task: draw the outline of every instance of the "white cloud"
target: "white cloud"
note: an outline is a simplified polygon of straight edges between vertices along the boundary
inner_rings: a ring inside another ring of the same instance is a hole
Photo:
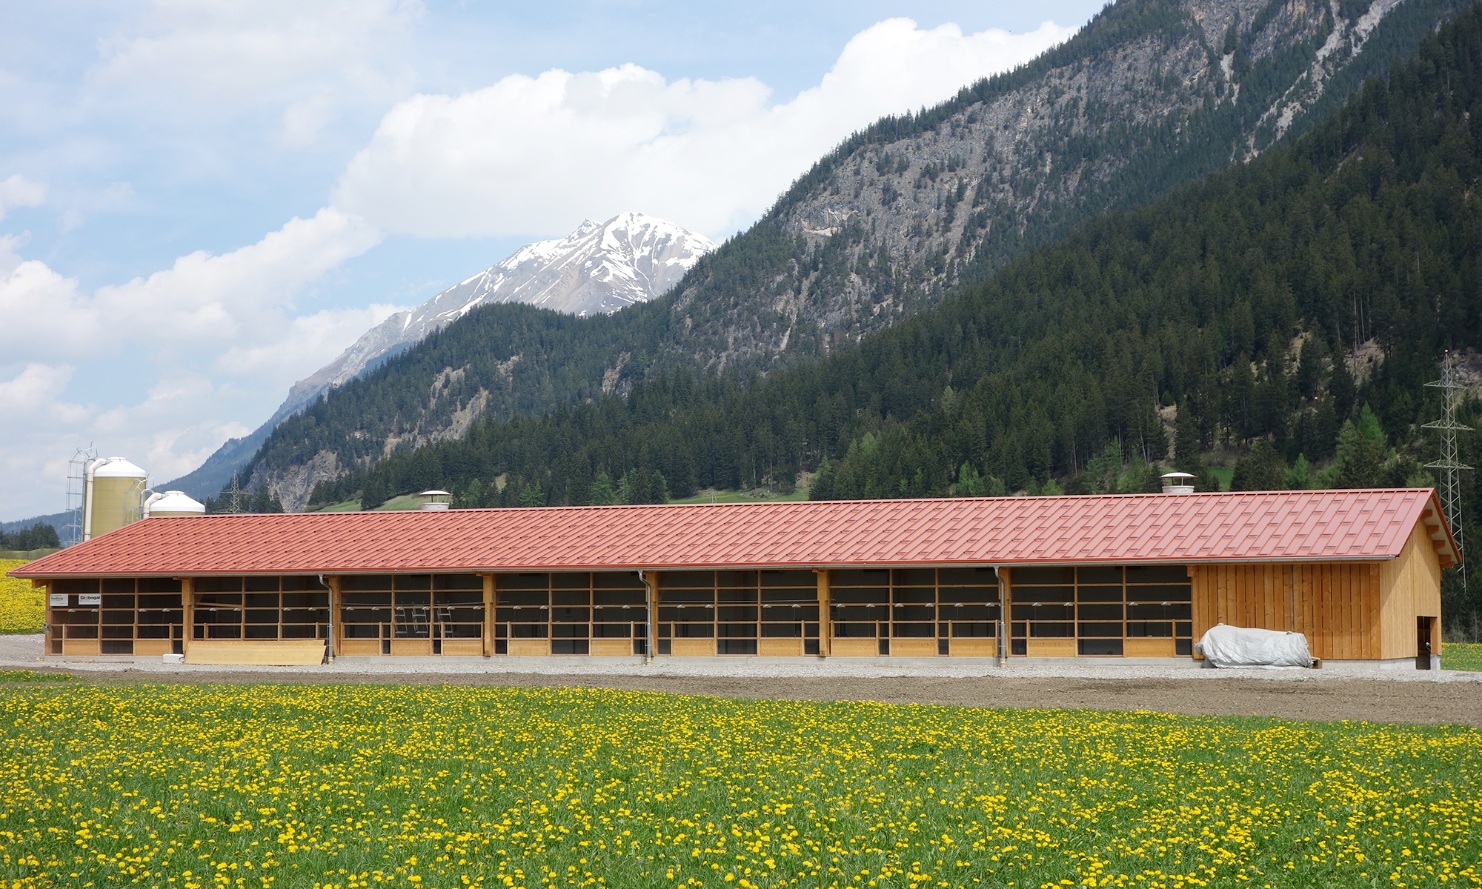
[[[19,242],[14,237],[0,236],[0,319],[4,319],[7,343],[4,352],[0,354],[0,370],[30,360],[44,361],[59,353],[66,354],[93,348],[98,344],[102,328],[87,301],[79,292],[76,280],[62,276],[40,261],[23,259],[15,252]]]
[[[308,219],[296,218],[253,244],[218,256],[200,251],[178,259],[171,268],[90,294],[43,263],[19,256],[19,239],[0,235],[0,316],[7,329],[7,347],[0,360],[0,395],[14,429],[0,440],[0,467],[8,467],[19,480],[0,507],[17,516],[61,509],[46,499],[62,488],[65,472],[56,472],[77,447],[95,442],[110,453],[128,456],[160,481],[192,471],[226,439],[248,433],[240,418],[265,417],[293,381],[319,367],[361,333],[396,309],[389,307],[301,313],[298,303],[319,279],[379,242],[381,235],[361,220],[327,208]],[[145,398],[102,409],[68,400],[68,387],[93,392],[133,377]],[[75,356],[80,368],[52,363],[58,355]]]
[[[278,335],[279,313],[294,309],[294,301],[304,288],[341,264],[373,247],[382,235],[360,219],[326,207],[309,219],[294,218],[256,243],[218,256],[200,250],[176,260],[171,268],[121,285],[101,288],[95,299],[97,311],[108,319],[111,330],[125,329],[137,336],[150,336],[158,348],[170,351],[255,341]]]
[[[325,274],[377,244],[382,236],[362,220],[328,208],[307,219],[294,218],[256,243],[218,256],[201,250],[178,259],[171,268],[118,285],[100,288],[92,297],[80,292],[77,281],[59,274],[40,261],[19,258],[15,239],[0,237],[0,318],[6,319],[10,341],[4,363],[44,358],[58,351],[109,354],[132,347],[145,350],[150,360],[232,345],[238,347],[277,340],[301,293]]]
[[[72,375],[74,368],[67,365],[48,365],[37,363],[28,363],[14,379],[0,381],[0,404],[5,404],[11,423],[33,419],[38,412],[51,409],[58,404],[59,399]]]
[[[907,112],[945,100],[974,80],[1022,64],[1073,33],[1049,23],[1025,35],[993,30],[965,36],[954,24],[924,31],[907,19],[892,19],[855,35],[821,83],[783,104],[771,104],[769,90],[756,79],[666,81],[660,74],[631,64],[587,74],[553,70],[536,77],[511,76],[481,90],[456,96],[420,95],[402,102],[385,115],[372,141],[350,162],[335,191],[333,203],[390,231],[437,237],[561,232],[573,219],[601,217],[636,208],[721,237],[758,215],[807,166],[848,135],[887,114]]]
[[[17,174],[14,174],[0,181],[0,220],[3,220],[9,208],[20,207],[38,207],[44,203],[46,190],[44,185]]]
[[[296,147],[314,140],[333,119],[339,104],[386,100],[401,92],[401,66],[387,60],[395,55],[389,51],[424,14],[421,0],[333,0],[306,4],[297,0],[258,0],[252,3],[201,3],[194,0],[155,0],[132,31],[100,41],[101,62],[91,74],[94,84],[129,107],[159,118],[191,122],[201,115],[229,117],[250,109],[279,109],[282,116],[281,141]]]
[[[239,421],[221,419],[223,401],[230,403],[230,391],[219,386],[208,375],[184,373],[172,375],[155,383],[140,403],[123,405],[98,413],[88,427],[89,441],[107,442],[106,451],[122,454],[149,472],[153,482],[163,482],[195,470],[225,440],[247,434],[251,431]]]
[[[0,382],[0,403],[5,403],[14,429],[0,443],[0,468],[16,481],[7,488],[0,506],[7,519],[62,511],[66,504],[68,462],[78,448],[94,446],[106,456],[123,456],[147,470],[154,484],[194,471],[223,441],[252,431],[239,422],[220,418],[240,406],[231,402],[231,392],[218,386],[204,375],[178,374],[151,386],[141,401],[99,410],[95,405],[70,403],[64,399],[64,389],[74,370],[66,366],[29,365],[14,379]]]
[[[377,304],[365,308],[322,311],[293,318],[277,336],[271,339],[233,346],[222,352],[215,363],[216,369],[223,374],[260,379],[267,374],[292,381],[306,377],[323,366],[363,334],[406,307]]]

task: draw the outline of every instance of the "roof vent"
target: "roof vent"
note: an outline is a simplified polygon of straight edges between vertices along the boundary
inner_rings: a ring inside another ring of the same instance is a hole
[[[1162,480],[1162,493],[1167,494],[1187,494],[1195,492],[1192,481],[1195,477],[1192,473],[1173,471],[1159,476]]]
[[[446,511],[450,509],[451,493],[446,491],[438,490],[421,491],[417,496],[422,498],[421,511]]]

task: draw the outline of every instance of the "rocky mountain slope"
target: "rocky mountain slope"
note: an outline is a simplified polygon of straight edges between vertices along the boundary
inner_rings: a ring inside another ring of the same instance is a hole
[[[164,486],[203,499],[217,494],[252,458],[274,428],[328,392],[371,370],[482,305],[521,303],[580,317],[609,314],[630,305],[650,301],[672,288],[701,257],[717,248],[709,238],[673,223],[637,212],[627,212],[599,224],[588,220],[566,237],[529,244],[499,263],[439,293],[416,308],[396,314],[369,331],[327,365],[292,386],[287,397],[268,421],[248,436],[227,442],[195,471]],[[477,411],[464,415],[470,421]]]
[[[710,239],[667,221],[630,211],[600,224],[587,220],[567,237],[529,244],[501,262],[443,291],[413,310],[397,313],[362,336],[331,363],[292,387],[288,398],[275,416],[279,419],[297,411],[330,388],[335,388],[484,304],[521,303],[578,316],[604,315],[657,297],[673,287],[699,258],[717,247]]]
[[[390,397],[342,390],[299,420],[282,424],[253,461],[253,484],[268,484],[289,508],[301,508],[314,484],[417,443],[457,436],[464,406],[495,417],[548,411],[614,392],[675,366],[760,372],[815,359],[921,309],[1108,209],[1142,204],[1308,128],[1319,113],[1346,99],[1368,75],[1413,52],[1421,39],[1462,5],[1458,0],[1120,0],[1065,44],[1017,71],[972,85],[941,107],[878,123],[846,141],[802,177],[753,228],[702,259],[669,296],[582,329],[521,316],[533,339],[507,342],[493,361],[471,355],[479,340],[455,335],[458,324],[364,384],[399,391],[396,410],[378,415],[371,406]]]
[[[749,277],[762,285],[756,300],[734,300],[727,253],[681,286],[673,307],[701,341],[674,345],[718,367],[770,361],[778,352],[824,351],[890,324],[963,284],[980,280],[1006,260],[1107,209],[1144,202],[1230,163],[1244,161],[1312,122],[1311,110],[1337,107],[1362,78],[1413,50],[1421,37],[1463,4],[1422,0],[1124,0],[1098,17],[1078,36],[1021,71],[972,86],[944,106],[910,117],[884,121],[840,146],[785,196],[751,234],[766,247],[751,251]]]

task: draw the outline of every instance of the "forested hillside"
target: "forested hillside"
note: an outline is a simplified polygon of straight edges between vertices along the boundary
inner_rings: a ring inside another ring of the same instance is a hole
[[[466,505],[607,502],[681,496],[703,487],[790,486],[801,473],[817,472],[812,495],[832,498],[1142,489],[1157,472],[1141,464],[1171,460],[1195,472],[1210,455],[1239,455],[1234,482],[1240,487],[1431,483],[1420,464],[1436,457],[1437,447],[1418,427],[1441,414],[1432,381],[1446,349],[1474,358],[1482,349],[1482,103],[1482,13],[1473,9],[1423,45],[1418,57],[1368,85],[1340,113],[1294,143],[1143,208],[1109,215],[993,275],[986,283],[813,366],[791,368],[757,380],[720,379],[675,370],[634,388],[627,398],[603,397],[542,417],[476,424],[465,439],[398,455],[318,489],[320,501],[362,492],[368,507],[394,492],[446,486]],[[1473,541],[1482,480],[1469,473],[1463,518]],[[1463,436],[1463,461],[1478,465],[1479,435]],[[1462,422],[1479,429],[1478,401],[1472,397]],[[1447,612],[1458,616],[1475,606],[1452,602]]]
[[[249,467],[251,486],[266,486],[290,508],[301,507],[313,485],[417,443],[459,437],[476,415],[540,414],[688,368],[744,376],[807,363],[910,316],[1109,208],[1135,205],[1265,148],[1311,121],[1306,109],[1350,95],[1359,72],[1413,51],[1421,36],[1460,5],[1460,0],[1293,3],[1286,0],[1120,0],[1070,41],[1017,71],[976,84],[937,108],[881,121],[845,141],[799,180],[756,225],[701,262],[670,297],[589,322],[506,307],[471,317],[367,379],[353,382],[275,430]]]

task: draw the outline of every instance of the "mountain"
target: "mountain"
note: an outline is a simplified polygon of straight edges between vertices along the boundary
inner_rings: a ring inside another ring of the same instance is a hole
[[[983,280],[1007,260],[1054,239],[1103,211],[1145,203],[1227,165],[1248,160],[1317,120],[1309,111],[1339,107],[1368,75],[1413,52],[1419,40],[1465,4],[1443,0],[1316,2],[1312,0],[1123,0],[1099,15],[1076,37],[1020,70],[967,87],[953,100],[922,113],[882,121],[847,141],[815,166],[734,249],[749,267],[736,270],[738,256],[725,250],[684,280],[672,307],[694,333],[666,348],[718,367],[772,361],[779,352],[820,353],[882,329],[965,285]],[[741,280],[756,291],[750,299],[732,299]]]
[[[363,374],[484,304],[522,303],[580,317],[609,314],[636,303],[651,301],[673,287],[700,257],[717,248],[709,238],[662,219],[630,211],[601,223],[585,221],[567,237],[529,244],[497,264],[437,294],[413,310],[397,313],[367,332],[329,364],[292,386],[287,398],[264,424],[250,435],[227,442],[195,471],[159,487],[163,490],[181,490],[203,500],[218,494],[251,459],[275,427],[330,391]]]
[[[1482,128],[1482,9],[1481,4],[1440,29],[1411,59],[1370,82],[1339,111],[1302,136],[1145,206],[1107,213],[905,321],[815,362],[782,369],[754,381],[673,369],[634,385],[626,396],[594,399],[541,417],[480,422],[464,438],[396,453],[321,486],[320,497],[340,500],[358,493],[369,503],[436,484],[463,506],[649,502],[706,488],[787,487],[806,472],[814,499],[1156,490],[1159,462],[1197,473],[1207,456],[1233,463],[1235,489],[1430,485],[1442,407],[1435,387],[1443,354],[1468,392],[1454,418],[1465,434],[1452,460],[1482,466]],[[1474,637],[1482,626],[1482,593],[1448,573],[1443,614]],[[1453,527],[1478,540],[1482,472],[1460,473],[1460,508],[1447,512]]]
[[[845,141],[798,180],[757,224],[699,261],[668,296],[596,323],[576,326],[554,316],[480,316],[504,307],[484,307],[277,428],[252,462],[252,485],[268,485],[289,509],[301,508],[313,486],[418,444],[462,436],[469,410],[496,418],[561,410],[684,368],[747,376],[807,364],[914,315],[1101,213],[1146,203],[1303,132],[1357,89],[1364,76],[1412,53],[1421,40],[1462,5],[1458,0],[1343,0],[1120,0],[1066,43],[1016,71],[975,84],[939,107],[879,122]],[[485,338],[495,328],[527,329],[528,339],[502,334],[496,349]]]
[[[295,385],[275,415],[277,420],[296,412],[324,392],[340,386],[484,304],[521,303],[580,317],[609,314],[631,305],[651,300],[673,287],[699,258],[717,247],[704,236],[655,217],[629,211],[600,224],[586,220],[567,237],[529,244],[498,264],[439,293],[415,309],[395,314],[362,336],[331,363]]]

